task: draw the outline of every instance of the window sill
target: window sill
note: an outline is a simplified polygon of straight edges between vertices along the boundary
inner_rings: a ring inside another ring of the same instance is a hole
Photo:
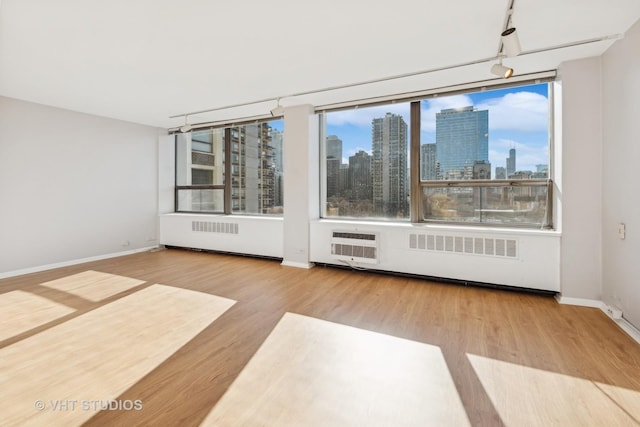
[[[531,236],[532,235],[558,237],[562,235],[558,230],[550,229],[523,228],[511,227],[469,225],[447,224],[417,223],[413,223],[406,221],[375,221],[329,218],[320,218],[311,222],[323,224],[334,224],[338,227],[347,227],[352,228],[356,227],[385,228],[414,230],[452,232],[483,233]]]
[[[221,218],[238,220],[242,221],[247,220],[280,221],[284,220],[282,216],[270,215],[264,215],[236,214],[228,215],[224,214],[208,213],[171,212],[171,213],[160,214],[160,216],[175,217],[193,217],[201,219],[204,218]]]

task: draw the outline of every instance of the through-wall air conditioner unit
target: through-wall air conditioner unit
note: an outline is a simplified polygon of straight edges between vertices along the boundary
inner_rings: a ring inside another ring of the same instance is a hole
[[[379,235],[374,232],[342,231],[332,230],[331,249],[332,258],[350,263],[356,263],[377,264],[379,252]]]

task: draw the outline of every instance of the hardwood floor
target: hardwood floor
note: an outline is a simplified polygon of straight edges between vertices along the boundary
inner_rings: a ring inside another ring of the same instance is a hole
[[[155,284],[103,306],[0,350],[1,369],[0,389],[12,391],[0,401],[0,411],[3,415],[3,422],[9,425],[78,425],[89,419],[102,408],[112,408],[109,403],[164,361],[234,304],[234,301],[207,294],[164,285]],[[131,399],[126,403],[114,405],[113,409],[142,410],[143,402],[138,399]]]
[[[301,426],[315,427],[334,426],[422,426],[429,425],[463,427],[469,424],[465,411],[439,347],[287,312],[252,359],[205,420],[202,426],[258,426],[271,425],[292,427]]]
[[[447,369],[465,416],[472,425],[640,425],[640,346],[597,309],[559,305],[553,298],[528,294],[437,283],[419,279],[319,267],[309,270],[281,266],[278,261],[175,250],[164,250],[106,260],[0,280],[0,314],[4,297],[11,298],[11,317],[17,316],[15,295],[30,295],[35,303],[24,303],[27,312],[42,303],[47,314],[31,324],[2,321],[0,352],[11,352],[23,345],[21,356],[28,361],[67,351],[65,338],[49,339],[47,348],[27,350],[24,342],[34,341],[89,315],[159,284],[209,294],[237,302],[190,336],[188,342],[153,362],[153,369],[135,379],[116,399],[123,401],[142,401],[142,410],[107,410],[90,412],[85,425],[130,425],[197,426],[221,409],[213,409],[229,389],[229,401],[243,382],[240,375],[254,355],[274,351],[270,343],[282,341],[281,322],[289,313],[346,326],[425,344],[438,351],[443,363],[432,364],[439,373]],[[102,289],[97,294],[83,286],[46,286],[42,284],[89,271],[139,280],[118,288],[117,295]],[[182,324],[182,316],[151,300],[167,331]],[[0,389],[0,401],[15,397],[11,383]],[[254,362],[242,376],[271,373],[264,366],[253,369]],[[0,357],[0,381],[12,366]],[[55,372],[46,375],[55,391]],[[5,324],[20,324],[8,334]],[[31,406],[36,397],[21,395]],[[117,347],[103,341],[107,353]],[[341,357],[331,362],[340,370]],[[292,354],[291,365],[302,366]],[[440,395],[451,400],[450,390]],[[268,381],[285,381],[276,375]],[[108,338],[115,345],[119,335]],[[125,365],[127,358],[115,358]]]

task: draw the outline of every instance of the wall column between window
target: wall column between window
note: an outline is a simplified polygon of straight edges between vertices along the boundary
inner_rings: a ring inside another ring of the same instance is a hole
[[[421,140],[420,137],[421,119],[420,102],[411,102],[410,113],[410,127],[411,131],[410,136],[410,218],[413,223],[422,221],[422,200],[420,184],[420,144]]]
[[[231,155],[231,128],[226,128],[224,132],[224,151],[226,158],[224,169],[224,178],[225,176],[224,184],[225,188],[224,193],[224,213],[229,216],[232,212],[232,208],[231,203],[232,184]]]
[[[310,268],[314,266],[310,261],[310,220],[319,219],[320,178],[319,163],[319,131],[318,120],[313,106],[304,105],[285,107],[284,114],[285,130],[284,135],[283,154],[284,184],[283,245],[283,265],[304,268]]]

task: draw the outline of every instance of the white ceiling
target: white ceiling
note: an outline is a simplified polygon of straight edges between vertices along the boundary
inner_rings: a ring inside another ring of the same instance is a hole
[[[0,4],[0,95],[127,121],[168,128],[180,125],[184,119],[169,116],[283,96],[282,106],[307,103],[317,105],[492,79],[489,60],[496,57],[509,0],[325,0],[317,3],[306,0],[57,0],[2,0]],[[601,38],[622,36],[640,17],[640,0],[515,0],[514,20],[524,54],[503,62],[515,69],[516,75],[554,69],[563,61],[602,54],[613,43],[614,39],[558,49],[562,46]],[[277,102],[271,101],[189,117],[192,123],[266,114]],[[374,84],[295,97],[288,95],[429,70],[441,70]]]

